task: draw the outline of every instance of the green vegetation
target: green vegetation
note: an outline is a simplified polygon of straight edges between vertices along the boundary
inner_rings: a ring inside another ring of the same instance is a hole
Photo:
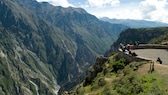
[[[123,59],[119,59],[121,60],[115,61],[113,62],[112,66],[113,70],[111,70],[117,73],[117,71],[124,69],[125,65],[124,62],[126,61]]]
[[[146,28],[132,29],[128,29],[124,31],[120,34],[120,38],[117,40],[119,41],[126,44],[128,43],[133,44],[136,42],[134,41],[139,41],[141,43],[149,43],[149,41],[162,35],[168,31],[168,28],[166,27],[162,27],[158,28]],[[124,39],[128,39],[126,40],[124,42]]]
[[[147,72],[143,67],[143,66],[147,66],[148,63],[149,65],[148,61],[134,62],[132,62],[128,64],[126,64],[124,59],[123,58],[118,60],[116,60],[115,55],[111,57],[110,57],[103,67],[104,69],[100,72],[97,75],[93,80],[93,82],[86,86],[83,86],[81,85],[76,88],[72,94],[73,95],[83,95],[87,94],[94,95],[167,95],[168,93],[168,89],[167,82],[165,79],[166,77],[159,74],[157,70],[151,73],[148,73],[148,69]]]
[[[151,40],[149,43],[154,44],[161,44],[168,45],[168,33],[166,32],[165,34]],[[168,31],[168,30],[167,29],[167,31]]]
[[[128,28],[128,27],[121,25],[114,25],[101,21],[94,16],[89,14],[82,9],[74,8],[67,8],[57,7],[49,5],[45,5],[42,3],[35,2],[35,0],[1,0],[0,7],[1,11],[0,12],[0,71],[0,94],[7,94],[11,93],[14,95],[22,94],[20,95],[29,94],[27,95],[36,94],[45,95],[54,94],[55,88],[55,79],[61,85],[63,90],[68,90],[81,81],[84,77],[81,73],[85,72],[88,67],[92,65],[97,54],[103,54],[117,38],[121,31]],[[134,68],[128,68],[129,66],[124,59],[115,60],[115,58],[111,58],[104,64],[107,59],[100,59],[98,63],[91,68],[92,76],[87,77],[85,81],[84,89],[77,89],[78,93],[84,94],[88,93],[95,94],[100,94],[107,93],[111,94],[132,93],[136,94],[145,91],[150,94],[151,85],[147,83],[152,80],[154,79],[145,80],[146,82],[140,82],[141,86],[138,81],[147,76],[141,77],[135,77],[131,75],[137,75],[134,67],[139,66],[136,62],[136,66],[130,65]],[[159,39],[164,39],[168,36],[161,37],[165,32],[168,28],[158,28],[154,29],[150,28],[151,29],[128,29],[126,34],[122,33],[119,39],[120,42],[132,43],[135,41],[149,42],[152,38],[162,37]],[[119,83],[129,84],[133,82],[133,86],[131,84],[128,92],[122,92],[121,88],[125,90],[126,87],[122,88],[121,84],[114,87],[115,83],[113,83],[115,80],[117,84]],[[152,91],[159,88],[158,93],[160,93],[161,87],[156,85],[152,86]],[[134,84],[136,85],[137,91],[132,90]],[[153,77],[157,84],[159,79]],[[147,90],[142,90],[145,86]]]

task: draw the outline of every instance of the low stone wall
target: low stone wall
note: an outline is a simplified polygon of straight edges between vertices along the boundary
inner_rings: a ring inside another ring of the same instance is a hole
[[[154,44],[141,44],[137,46],[132,46],[131,48],[132,50],[137,49],[168,49],[168,45],[164,45]]]

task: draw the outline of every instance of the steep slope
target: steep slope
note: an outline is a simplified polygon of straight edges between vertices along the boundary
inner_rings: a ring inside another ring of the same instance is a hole
[[[1,74],[1,81],[0,83],[2,88],[0,92],[5,95],[9,94],[18,95],[31,95],[38,94],[42,95],[51,94],[56,94],[59,88],[59,87],[56,83],[56,75],[54,74],[53,67],[45,62],[43,57],[44,57],[40,50],[42,49],[44,44],[40,41],[45,39],[43,39],[40,35],[44,31],[46,30],[47,24],[45,24],[46,27],[39,28],[40,24],[34,24],[37,23],[45,23],[45,21],[40,19],[34,15],[30,14],[29,12],[24,10],[11,1],[5,0],[3,1],[1,0],[0,7],[1,11],[0,20],[0,29],[1,39],[0,44],[1,58],[1,70],[0,68]],[[36,55],[34,51],[38,50]],[[26,45],[31,43],[31,46]],[[29,16],[30,17],[33,16],[30,20]],[[43,35],[46,36],[47,38],[47,35]],[[18,11],[21,10],[23,11]]]
[[[150,41],[151,44],[159,44],[168,45],[168,32],[164,33],[166,34],[160,36],[160,37],[155,38]]]
[[[153,72],[150,72],[150,66],[151,62],[149,61],[141,61],[131,60],[134,62],[129,62],[127,63],[125,58],[118,57],[118,54],[114,54],[116,55],[110,56],[107,60],[109,61],[102,61],[106,58],[98,58],[102,60],[100,60],[90,69],[91,75],[90,75],[85,79],[84,83],[79,85],[76,89],[68,94],[64,93],[63,95],[89,95],[87,94],[96,95],[143,95],[154,94],[167,95],[168,93],[168,88],[167,84],[168,84],[167,78],[168,76],[166,75],[168,70],[167,71],[168,66],[166,65],[161,65],[157,63],[155,63],[154,70]],[[94,73],[96,73],[96,77],[92,78],[92,77]],[[99,70],[98,72],[96,71]]]
[[[94,16],[87,13],[84,9],[79,8],[67,7],[69,8],[64,8],[60,6],[57,7],[53,6],[46,2],[41,2],[40,4],[36,2],[33,1],[35,0],[26,1],[20,0],[16,0],[20,5],[26,8],[27,8],[37,15],[43,18],[52,24],[60,29],[67,35],[74,40],[78,40],[78,38],[83,38],[80,40],[84,40],[90,48],[97,52],[102,54],[106,49],[109,45],[108,43],[112,41],[112,42],[116,40],[118,37],[121,31],[127,28],[129,28],[128,27],[118,24],[112,24],[105,22],[101,21]],[[104,47],[100,46],[102,45],[106,47]],[[96,50],[95,48],[96,46]]]
[[[86,71],[88,67],[92,65],[97,54],[102,54],[117,37],[122,30],[127,28],[126,26],[118,25],[113,25],[109,23],[103,22],[99,20],[94,16],[89,14],[85,11],[83,9],[55,7],[46,3],[39,3],[34,0],[0,0],[0,31],[1,37],[0,50],[0,54],[2,58],[1,62],[2,68],[1,76],[3,76],[3,81],[0,82],[2,90],[2,93],[6,94],[11,93],[15,95],[29,94],[39,93],[40,95],[53,94],[57,91],[59,87],[56,82],[63,87],[63,90],[69,89],[77,83],[84,77],[80,75]],[[14,88],[16,92],[12,92]],[[11,80],[11,83],[7,83]]]
[[[100,18],[101,20],[109,22],[113,24],[121,24],[129,26],[131,28],[142,28],[157,27],[163,27],[168,26],[168,24],[166,23],[152,21],[138,20],[124,19],[112,19],[105,17],[104,18]]]
[[[131,29],[131,28],[126,30],[121,33],[117,41],[113,43],[110,50],[106,52],[105,56],[106,54],[106,56],[110,55],[111,52],[117,51],[120,44],[121,43],[126,44],[124,45],[129,44],[133,44],[137,41],[139,41],[139,43],[156,43],[161,44],[161,42],[164,42],[162,43],[167,42],[163,40],[166,39],[164,40],[168,39],[166,37],[168,36],[166,36],[168,33],[168,27],[161,27],[159,28],[145,28]],[[159,40],[160,38],[160,42]]]
[[[56,80],[55,76],[53,75],[53,71],[50,70],[51,66],[43,63],[36,54],[35,54],[31,51],[27,49],[26,48],[23,44],[20,44],[20,43],[9,30],[3,29],[1,25],[0,26],[0,39],[1,37],[0,46],[0,75],[1,79],[0,84],[1,89],[0,91],[1,95],[13,94],[14,95],[27,95],[42,94],[40,95],[47,94],[56,94],[59,88],[55,80]]]
[[[121,52],[113,53],[115,52],[111,51],[112,54],[107,57],[98,56],[95,63],[89,70],[90,74],[86,77],[84,81],[76,87],[73,91],[69,92],[64,92],[63,95],[98,95],[96,94],[105,95],[141,95],[154,94],[167,95],[168,93],[168,88],[167,83],[168,85],[167,75],[168,67],[167,62],[165,66],[165,64],[160,64],[156,61],[151,59],[151,60],[142,59],[140,58],[125,54],[126,53]],[[121,33],[120,38],[116,41],[122,41],[126,43],[130,43],[138,40],[147,43],[167,44],[166,42],[168,41],[167,36],[168,32],[167,27],[162,28],[130,29],[129,29]],[[167,58],[167,55],[163,56]],[[150,56],[151,53],[147,54]],[[167,52],[166,50],[163,52]]]

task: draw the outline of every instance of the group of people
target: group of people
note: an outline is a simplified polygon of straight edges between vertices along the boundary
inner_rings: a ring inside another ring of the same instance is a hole
[[[135,41],[134,46],[139,46],[139,41]]]
[[[136,53],[131,51],[131,49],[132,45],[129,44],[125,45],[121,43],[120,44],[119,50],[125,53],[133,56],[137,56],[137,54]],[[158,57],[156,61],[160,63],[161,65],[162,63],[162,61],[160,57]],[[139,44],[139,42],[137,40],[134,44],[134,46],[138,46]]]
[[[119,50],[127,54],[129,54],[133,56],[137,56],[137,54],[136,53],[131,51],[131,47],[133,46],[129,44],[125,45],[121,43],[120,44]]]

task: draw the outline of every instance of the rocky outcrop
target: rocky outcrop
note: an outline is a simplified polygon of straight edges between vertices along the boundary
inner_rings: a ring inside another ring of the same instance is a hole
[[[138,62],[145,61],[151,61],[146,59],[135,57],[137,56],[131,56],[133,55],[126,54],[123,52],[118,52],[117,56],[116,57],[117,61],[118,60],[122,58],[124,58],[126,62],[125,61],[126,64],[130,63],[134,61]]]
[[[105,64],[105,63],[108,59],[108,58],[101,56],[96,58],[96,62],[90,70],[89,69],[90,74],[86,77],[84,82],[83,85],[84,86],[91,84],[96,76],[97,76],[98,73],[103,71],[103,67],[106,67],[104,66]]]

